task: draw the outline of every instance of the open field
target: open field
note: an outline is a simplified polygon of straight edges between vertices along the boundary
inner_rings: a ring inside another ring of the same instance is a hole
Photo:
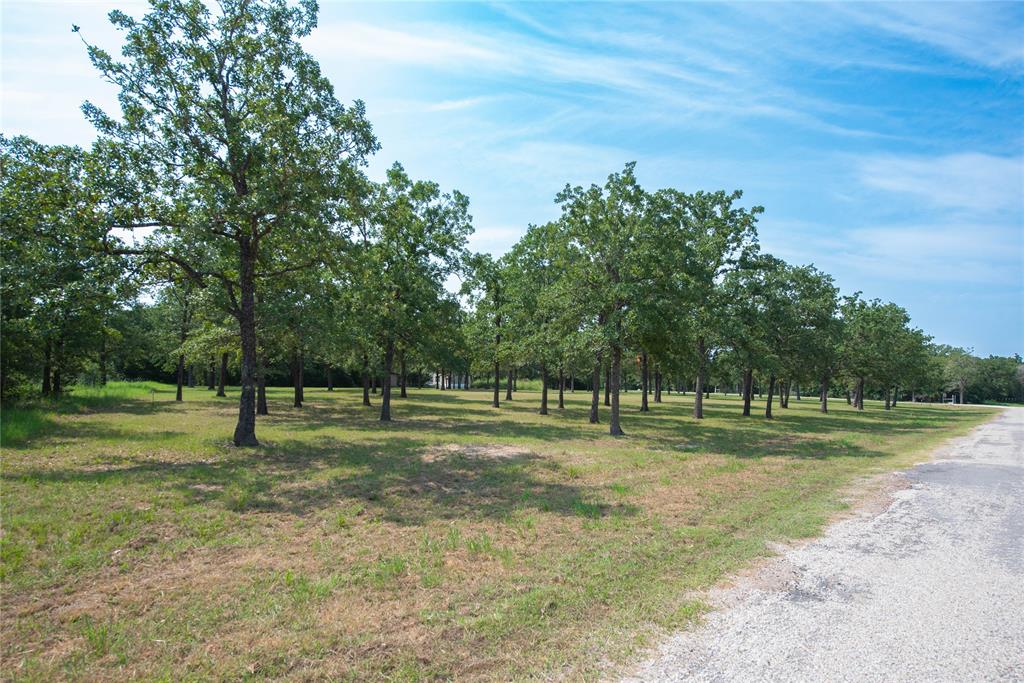
[[[502,680],[544,676],[591,677],[650,643],[661,633],[699,618],[704,606],[693,593],[766,552],[766,542],[812,536],[843,506],[842,489],[856,477],[911,464],[938,443],[989,419],[995,409],[903,404],[889,413],[872,403],[859,415],[840,400],[823,416],[812,399],[777,408],[775,421],[740,417],[736,398],[712,398],[703,423],[688,418],[692,397],[671,396],[640,415],[636,391],[623,395],[625,439],[608,438],[606,426],[586,423],[589,393],[568,394],[567,411],[537,416],[538,394],[522,391],[500,409],[489,408],[487,392],[412,390],[410,399],[395,399],[394,424],[377,423],[377,408],[363,408],[358,390],[306,389],[306,408],[290,408],[290,389],[271,390],[271,417],[259,419],[259,449],[228,447],[237,412],[237,392],[219,400],[205,389],[187,390],[184,404],[173,403],[173,386],[147,385],[71,401],[62,413],[6,411],[4,416],[2,576],[3,580],[2,671],[5,679],[266,679],[417,680],[428,679]]]

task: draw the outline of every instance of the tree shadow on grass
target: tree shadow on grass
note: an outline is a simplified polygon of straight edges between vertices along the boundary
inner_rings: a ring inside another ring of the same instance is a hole
[[[519,440],[535,449],[554,443],[584,450],[599,442],[606,448],[609,437],[605,426],[587,423],[587,397],[578,395],[563,412],[553,407],[549,416],[538,417],[534,400],[520,400],[495,409],[488,405],[489,395],[433,392],[395,400],[396,421],[382,424],[376,419],[378,407],[363,407],[358,393],[350,390],[320,401],[325,392],[301,410],[285,408],[283,392],[276,394],[271,415],[258,421],[267,442],[259,449],[223,449],[213,442],[212,458],[183,453],[181,461],[101,454],[89,466],[77,469],[9,468],[2,477],[7,480],[53,482],[132,482],[177,490],[196,503],[306,515],[330,509],[343,501],[360,501],[379,516],[399,523],[418,524],[429,519],[504,517],[520,509],[531,509],[577,516],[633,515],[636,509],[602,503],[601,488],[559,481],[558,464],[521,448],[513,452],[486,449]],[[839,457],[876,458],[890,454],[855,442],[857,433],[871,433],[879,438],[929,432],[973,416],[915,406],[912,413],[855,412],[843,406],[830,415],[811,413],[806,406],[791,412],[780,408],[774,421],[739,415],[737,401],[709,402],[707,422],[689,419],[690,402],[670,400],[643,414],[627,403],[622,420],[629,436],[619,441],[625,449],[648,449],[685,454],[704,453],[740,458],[786,457],[804,459]],[[100,439],[156,446],[188,431],[127,431],[108,421],[59,422],[49,434],[59,438]],[[110,410],[151,414],[167,404],[125,401]],[[217,399],[175,405],[178,410],[204,410]],[[352,435],[346,441],[328,432],[339,428]],[[474,444],[438,446],[449,438]]]
[[[558,482],[556,474],[544,470],[544,460],[525,450],[510,453],[481,450],[440,449],[420,439],[397,437],[380,444],[355,444],[324,437],[312,443],[293,439],[268,444],[261,448],[236,451],[214,461],[136,460],[127,466],[80,469],[32,469],[2,474],[5,480],[31,484],[38,483],[138,484],[179,491],[193,503],[223,505],[231,509],[311,515],[335,508],[340,504],[362,503],[370,514],[399,524],[418,525],[432,519],[506,518],[518,510],[529,509],[577,517],[632,516],[638,512],[634,506],[602,502],[601,488]]]
[[[836,456],[857,457],[883,457],[889,453],[853,443],[850,432],[865,432],[881,436],[923,432],[948,424],[947,416],[941,415],[923,425],[920,421],[910,424],[854,414],[837,416],[811,414],[806,411],[780,414],[771,422],[758,415],[743,417],[738,411],[739,403],[712,404],[706,409],[707,421],[696,421],[689,416],[690,406],[680,401],[653,405],[651,412],[641,413],[629,405],[623,411],[623,424],[628,436],[619,440],[625,449],[649,447],[666,451],[699,452],[746,458],[789,456],[804,459],[823,459]],[[273,423],[294,432],[316,432],[340,427],[348,431],[383,436],[385,441],[400,436],[416,436],[426,432],[498,442],[520,439],[545,443],[569,442],[582,449],[595,442],[607,443],[608,436],[605,424],[591,425],[587,421],[588,403],[576,401],[564,410],[551,409],[549,416],[536,416],[536,407],[524,402],[495,409],[487,405],[472,409],[458,404],[469,401],[456,396],[444,397],[446,405],[436,405],[437,393],[420,400],[413,399],[396,407],[394,421],[380,424],[375,410],[361,406],[322,405],[273,414]],[[607,421],[606,408],[600,417]]]

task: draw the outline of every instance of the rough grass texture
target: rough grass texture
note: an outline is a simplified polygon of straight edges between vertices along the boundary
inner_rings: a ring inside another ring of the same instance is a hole
[[[205,389],[186,390],[185,403],[173,402],[173,387],[138,384],[78,395],[58,405],[3,413],[2,658],[3,679],[178,680],[498,680],[542,678],[591,679],[622,663],[667,631],[691,623],[705,609],[698,592],[767,552],[768,543],[811,536],[844,505],[841,491],[856,477],[909,464],[933,446],[986,420],[995,410],[902,404],[889,413],[873,403],[861,414],[837,400],[828,416],[807,400],[776,409],[775,421],[741,417],[735,398],[715,397],[706,403],[707,420],[691,420],[692,397],[671,396],[642,415],[637,392],[624,395],[624,439],[608,438],[606,425],[587,424],[588,393],[567,394],[567,410],[537,416],[538,394],[521,390],[498,410],[488,406],[488,392],[416,390],[394,404],[395,423],[380,425],[376,408],[361,407],[359,390],[306,389],[307,407],[293,410],[287,389],[270,391],[271,417],[258,420],[259,449],[235,449],[228,444],[237,412],[237,391],[220,400]]]

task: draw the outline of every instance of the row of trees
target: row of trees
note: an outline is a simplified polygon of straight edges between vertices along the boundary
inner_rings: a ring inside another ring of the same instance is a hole
[[[360,100],[344,106],[300,42],[316,26],[316,5],[272,0],[222,0],[215,11],[202,3],[156,3],[142,20],[114,11],[110,20],[126,34],[120,58],[85,42],[93,66],[121,91],[116,117],[87,102],[82,109],[100,133],[92,149],[42,145],[23,137],[2,138],[2,390],[5,401],[36,385],[43,393],[60,394],[75,377],[104,382],[111,372],[132,376],[176,376],[179,388],[202,377],[222,394],[230,372],[241,386],[236,445],[256,445],[256,416],[267,412],[265,384],[287,374],[299,408],[309,366],[317,367],[328,384],[362,382],[364,403],[380,383],[382,421],[391,419],[391,385],[427,381],[465,386],[484,377],[497,408],[503,380],[509,399],[516,375],[541,379],[541,413],[548,412],[548,387],[583,386],[592,389],[591,422],[597,422],[603,384],[611,434],[622,434],[619,400],[624,381],[641,385],[643,411],[667,389],[694,391],[694,417],[703,418],[703,397],[712,385],[739,389],[748,415],[755,386],[785,408],[792,390],[815,386],[824,412],[830,395],[843,395],[862,408],[865,395],[883,395],[888,408],[902,394],[981,385],[981,363],[960,350],[933,347],[897,305],[840,295],[829,276],[811,266],[795,267],[760,251],[755,234],[760,207],[742,208],[741,193],[646,190],[638,183],[631,163],[601,186],[566,187],[557,196],[561,218],[529,229],[501,259],[466,252],[472,225],[466,196],[411,177],[396,163],[381,182],[370,181],[363,168],[379,147]],[[992,379],[991,390],[1020,396],[1019,358],[1012,379]],[[454,275],[465,283],[457,296],[444,287]]]

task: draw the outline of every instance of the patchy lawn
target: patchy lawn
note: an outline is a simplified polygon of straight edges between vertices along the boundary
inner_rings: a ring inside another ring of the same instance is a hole
[[[538,393],[520,391],[500,409],[490,408],[488,392],[416,390],[394,404],[395,423],[379,425],[376,408],[361,407],[359,390],[307,389],[307,407],[291,409],[288,389],[271,390],[271,417],[258,420],[259,449],[230,448],[238,395],[218,399],[205,389],[187,390],[184,404],[173,403],[173,388],[146,384],[65,403],[60,410],[4,411],[1,676],[19,680],[86,679],[501,680],[541,677],[591,678],[703,612],[695,592],[767,552],[767,542],[812,536],[843,506],[842,489],[858,476],[906,466],[946,438],[963,433],[993,415],[992,409],[902,404],[888,413],[875,403],[859,414],[839,399],[825,416],[810,399],[775,409],[777,419],[742,418],[736,398],[712,398],[703,423],[688,418],[692,398],[673,395],[640,415],[637,392],[624,395],[624,439],[608,438],[606,425],[588,425],[589,392],[569,393],[566,411],[537,416]]]

